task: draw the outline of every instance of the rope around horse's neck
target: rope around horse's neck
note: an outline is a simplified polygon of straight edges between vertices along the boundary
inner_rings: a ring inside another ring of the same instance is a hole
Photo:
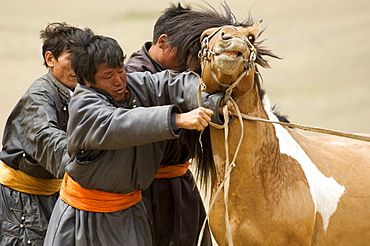
[[[324,128],[315,127],[302,125],[293,123],[282,122],[278,121],[274,121],[260,118],[251,116],[241,113],[243,119],[255,121],[259,121],[268,123],[279,124],[285,126],[299,129],[307,131],[322,133],[333,135],[360,140],[370,142],[370,136],[361,135],[357,134],[339,131],[332,130]]]
[[[370,142],[370,136],[368,136],[352,133],[340,131],[333,130],[325,128],[316,127],[312,126],[302,125],[294,123],[290,123],[270,120],[252,116],[242,113],[240,113],[243,119],[263,122],[277,124],[306,131],[321,133],[343,137]],[[199,82],[198,93],[198,103],[200,107],[202,105],[201,98],[201,91],[202,79],[198,76],[200,83]],[[230,86],[226,92],[225,98],[231,98],[230,96],[233,88],[235,87],[237,83],[235,85]],[[211,122],[209,124],[217,129],[224,129],[226,124],[226,121],[223,125],[219,125]],[[241,75],[248,75],[248,73],[244,73]],[[241,78],[241,76],[237,79]]]

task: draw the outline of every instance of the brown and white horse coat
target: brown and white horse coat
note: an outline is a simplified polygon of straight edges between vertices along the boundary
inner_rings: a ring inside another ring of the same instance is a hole
[[[214,206],[210,212],[210,225],[214,236],[219,245],[370,245],[370,143],[334,136],[305,136],[294,130],[277,124],[244,120],[242,128],[236,116],[228,125],[229,160],[234,158],[240,136],[243,132],[243,140],[235,161],[236,166],[232,169],[229,179],[227,210],[229,216],[225,221],[226,207],[224,201],[224,194],[219,195]],[[258,34],[258,24],[250,27],[225,27],[206,30],[202,36],[203,44],[201,53],[202,63],[202,79],[208,92],[223,91],[234,82],[243,71],[250,69],[235,87],[232,94],[241,112],[256,117],[278,121],[277,117],[271,111],[271,105],[266,95],[262,95],[256,65],[264,62],[257,47],[257,59],[255,64],[251,59],[254,46],[252,41]],[[224,130],[211,128],[211,139],[217,175],[216,188],[224,180],[226,155]],[[231,227],[231,241],[226,229],[229,222]],[[203,40],[209,37],[206,44]],[[240,48],[242,43],[245,48]]]

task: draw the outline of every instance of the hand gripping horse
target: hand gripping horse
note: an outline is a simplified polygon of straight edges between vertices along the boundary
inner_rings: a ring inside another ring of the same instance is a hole
[[[209,217],[212,232],[219,245],[297,245],[301,246],[308,245],[370,245],[370,143],[336,136],[306,136],[293,129],[277,124],[242,119],[241,114],[274,121],[280,121],[272,111],[269,101],[261,86],[257,64],[268,68],[268,63],[262,56],[272,54],[258,47],[259,43],[255,40],[258,36],[260,22],[247,27],[227,26],[205,30],[201,38],[202,48],[199,54],[202,66],[202,81],[207,92],[226,91],[226,97],[233,101],[240,112],[228,123],[227,129],[211,128],[211,139],[216,171],[216,180],[212,196],[215,201],[211,206]]]

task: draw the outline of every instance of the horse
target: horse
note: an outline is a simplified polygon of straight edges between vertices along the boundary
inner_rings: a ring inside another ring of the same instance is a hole
[[[209,221],[213,236],[219,245],[303,245],[370,245],[370,143],[358,140],[335,136],[306,136],[292,128],[273,123],[258,121],[246,120],[240,117],[242,113],[250,116],[277,122],[285,119],[275,113],[262,86],[258,66],[268,67],[268,63],[263,56],[274,56],[273,53],[262,48],[257,40],[261,31],[260,21],[249,26],[232,25],[212,28],[204,31],[200,40],[202,45],[199,54],[202,69],[201,80],[204,91],[211,93],[222,91],[226,92],[226,98],[232,100],[238,112],[227,124],[227,131],[222,127],[211,127],[211,142],[216,172],[216,178],[211,197],[214,201],[209,212]]]

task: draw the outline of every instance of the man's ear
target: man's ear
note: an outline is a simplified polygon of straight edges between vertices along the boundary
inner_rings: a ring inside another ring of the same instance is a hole
[[[45,59],[46,63],[50,68],[54,67],[54,63],[55,59],[54,54],[53,56],[52,52],[48,51],[45,54]]]
[[[85,79],[84,78],[84,82],[86,86],[91,88],[92,86],[92,84]]]
[[[159,38],[158,39],[157,43],[159,48],[162,49],[164,49],[168,47],[168,45],[167,38],[168,38],[167,34],[161,34]]]

